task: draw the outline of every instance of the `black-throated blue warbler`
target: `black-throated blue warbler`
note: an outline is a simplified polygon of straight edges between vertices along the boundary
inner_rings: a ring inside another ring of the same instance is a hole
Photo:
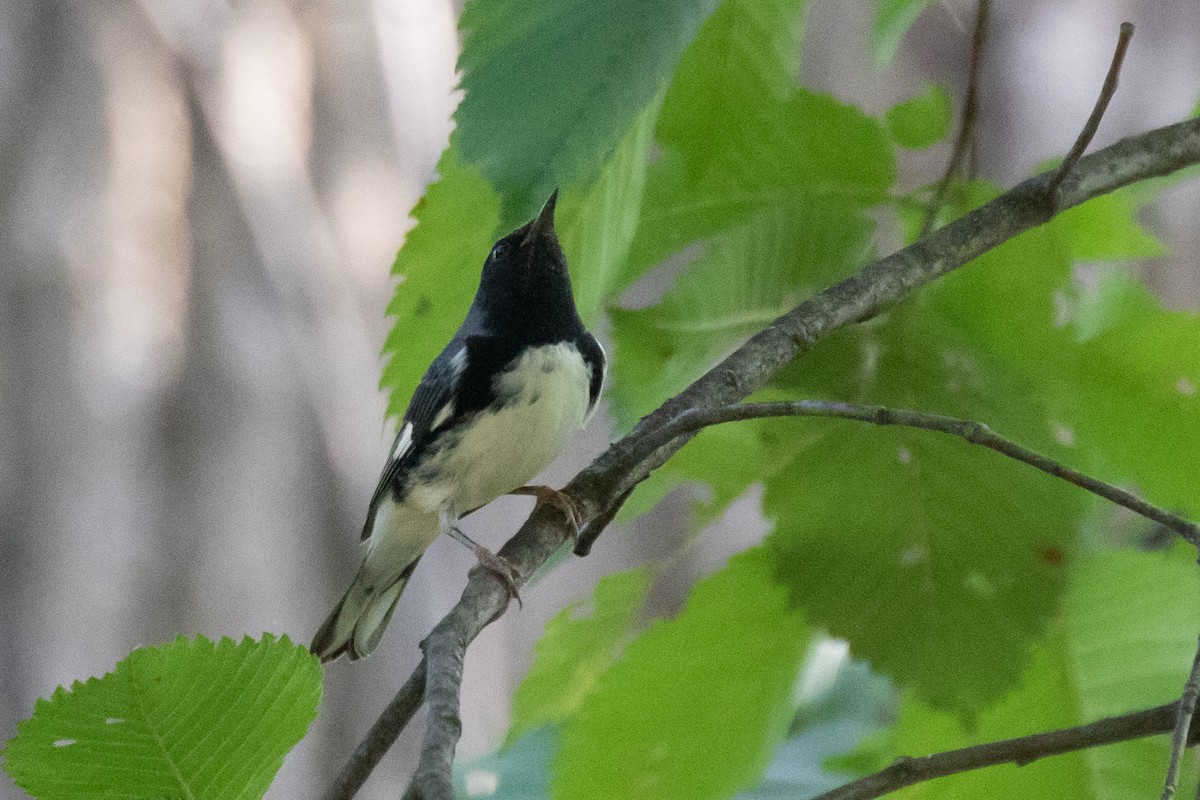
[[[523,486],[553,461],[571,437],[593,415],[603,386],[606,363],[604,350],[579,320],[564,256],[554,229],[555,192],[536,219],[496,242],[484,264],[479,287],[462,326],[426,371],[403,418],[391,454],[371,500],[362,536],[367,555],[349,588],[315,636],[309,648],[325,662],[346,654],[352,660],[368,655],[376,647],[424,550],[443,532],[470,546],[482,563],[497,572],[515,592],[510,565],[470,540],[456,528],[457,519],[507,493],[532,494],[561,508],[575,526],[579,520],[566,496],[544,486]]]

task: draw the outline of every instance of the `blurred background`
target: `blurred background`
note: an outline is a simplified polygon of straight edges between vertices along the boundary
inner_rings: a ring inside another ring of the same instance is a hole
[[[459,3],[442,0],[246,0],[232,5],[213,0],[1,1],[0,6],[0,643],[0,740],[56,686],[110,670],[132,648],[198,632],[211,637],[286,633],[305,644],[353,574],[364,510],[391,441],[378,382],[394,256],[452,126]],[[1190,0],[1023,0],[996,3],[983,69],[978,149],[981,174],[1008,185],[1069,148],[1095,101],[1122,19],[1138,26],[1118,92],[1093,147],[1188,116],[1200,98],[1200,6]],[[611,572],[650,560],[670,563],[653,596],[655,614],[677,609],[689,585],[767,529],[751,495],[699,538],[688,538],[686,497],[678,492],[637,525],[608,532],[588,559],[567,558],[468,651],[461,755],[480,755],[499,745],[507,726],[506,698],[523,674],[545,621]],[[315,798],[417,661],[417,642],[456,600],[474,557],[448,540],[433,545],[375,657],[327,670],[325,705],[308,738],[289,756],[268,798]],[[804,82],[879,113],[934,80],[963,95],[974,2],[936,2],[917,23],[887,71],[869,68],[868,33],[873,4],[813,0],[804,57]],[[1170,190],[1144,219],[1178,256],[1146,265],[1146,279],[1171,307],[1200,309],[1200,190],[1194,184]],[[480,541],[498,548],[530,510],[530,500],[505,497],[464,525]],[[396,797],[413,761],[419,719],[360,797]],[[616,433],[602,414],[546,477],[558,485],[589,461]],[[939,178],[947,145],[902,158],[902,188]],[[3,777],[0,796],[24,797]]]

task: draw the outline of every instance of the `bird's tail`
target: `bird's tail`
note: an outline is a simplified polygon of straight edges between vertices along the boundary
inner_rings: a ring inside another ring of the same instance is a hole
[[[417,563],[413,561],[391,584],[381,587],[377,583],[377,579],[365,562],[346,592],[314,636],[309,648],[323,662],[331,661],[345,654],[351,661],[367,656],[375,649],[388,625],[402,593]]]

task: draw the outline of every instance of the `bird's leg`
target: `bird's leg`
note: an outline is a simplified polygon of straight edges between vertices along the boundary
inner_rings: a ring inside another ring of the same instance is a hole
[[[469,548],[476,557],[480,564],[495,574],[505,586],[512,598],[516,600],[519,606],[523,606],[518,590],[519,575],[510,562],[475,542],[456,526],[454,513],[444,509],[439,515],[439,524],[442,532]]]
[[[545,503],[550,505],[561,511],[567,519],[572,541],[578,538],[579,530],[582,516],[576,503],[565,493],[544,485],[521,486],[508,493],[510,494],[535,496],[538,505]]]

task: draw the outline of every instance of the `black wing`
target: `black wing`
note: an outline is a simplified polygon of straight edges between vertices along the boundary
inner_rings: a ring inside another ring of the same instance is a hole
[[[466,363],[466,342],[456,335],[431,364],[418,386],[405,413],[387,462],[369,504],[369,511],[361,537],[364,541],[369,537],[378,505],[410,463],[410,455],[423,447],[436,422],[440,424],[439,415],[453,415],[453,404]]]

